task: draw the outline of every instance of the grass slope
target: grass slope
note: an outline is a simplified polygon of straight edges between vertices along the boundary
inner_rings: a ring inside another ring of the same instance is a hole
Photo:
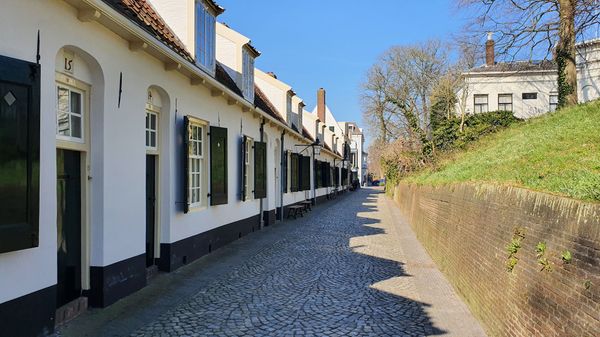
[[[464,151],[447,155],[434,167],[404,178],[404,182],[435,185],[462,182],[485,182],[517,186],[557,194],[588,201],[600,201],[600,101],[595,101],[530,120],[486,137],[475,143]]]

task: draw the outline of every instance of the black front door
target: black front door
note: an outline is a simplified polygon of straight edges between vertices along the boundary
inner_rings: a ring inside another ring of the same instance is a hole
[[[147,155],[146,158],[146,265],[149,267],[155,264],[154,258],[155,254],[154,250],[155,246],[156,200],[156,156],[152,155]]]
[[[81,216],[81,156],[80,152],[58,149],[57,154],[57,260],[58,273],[57,296],[57,306],[59,307],[77,298],[81,295]]]

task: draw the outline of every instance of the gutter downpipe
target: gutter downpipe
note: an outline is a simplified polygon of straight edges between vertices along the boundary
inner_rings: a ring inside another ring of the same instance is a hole
[[[279,185],[280,191],[280,210],[279,214],[280,218],[280,221],[283,221],[284,215],[284,207],[283,203],[284,193],[285,192],[283,186],[284,188],[283,179],[285,178],[287,184],[287,172],[286,170],[285,175],[283,171],[284,167],[284,160],[287,160],[287,158],[284,158],[285,152],[284,147],[284,143],[286,131],[285,128],[282,132],[281,136],[280,161],[280,187]]]
[[[260,198],[260,227],[261,231],[265,227],[264,214],[263,207],[264,209],[263,201],[264,203],[264,198]],[[260,128],[260,142],[262,143],[264,140],[264,129],[265,121],[264,117],[261,121]],[[265,166],[265,171],[268,172],[268,168],[267,170]],[[266,175],[265,174],[265,179],[267,179]],[[266,157],[265,160],[266,162]],[[267,183],[266,181],[265,184]]]

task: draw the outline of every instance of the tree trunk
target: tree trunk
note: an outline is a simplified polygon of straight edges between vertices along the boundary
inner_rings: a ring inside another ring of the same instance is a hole
[[[578,103],[577,88],[576,55],[575,40],[576,42],[575,23],[575,9],[577,0],[558,0],[560,20],[559,29],[559,39],[556,51],[556,61],[558,68],[558,92],[559,108],[575,105]]]
[[[382,140],[384,144],[388,144],[388,137],[387,132],[386,123],[384,115],[384,108],[380,107],[378,112],[379,126],[380,131]]]

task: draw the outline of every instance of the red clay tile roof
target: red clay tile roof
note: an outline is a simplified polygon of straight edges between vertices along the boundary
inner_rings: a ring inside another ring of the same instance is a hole
[[[137,24],[180,55],[191,62],[195,61],[184,45],[162,18],[150,4],[147,0],[102,0],[120,13]]]
[[[256,84],[255,86],[255,100],[254,104],[272,117],[285,124],[287,124],[281,116],[277,110],[262,91]]]

